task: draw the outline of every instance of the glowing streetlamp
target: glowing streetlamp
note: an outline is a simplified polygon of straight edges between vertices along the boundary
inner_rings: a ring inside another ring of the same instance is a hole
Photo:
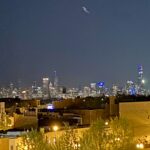
[[[136,144],[136,148],[139,149],[144,149],[144,144],[140,143],[138,144]]]
[[[58,129],[59,129],[57,125],[56,125],[54,126],[53,127],[53,131],[55,132],[54,143],[56,142],[56,131],[58,131]]]
[[[54,125],[56,126],[53,126],[53,130],[56,132],[58,130],[58,126]]]
[[[106,127],[108,125],[108,121],[106,121],[105,123]]]

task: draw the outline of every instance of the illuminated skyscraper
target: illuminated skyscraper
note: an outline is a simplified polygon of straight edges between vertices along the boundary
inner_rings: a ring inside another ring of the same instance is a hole
[[[87,97],[90,96],[90,87],[85,86],[83,89],[83,97]]]
[[[138,94],[143,95],[145,90],[144,87],[145,81],[143,77],[143,67],[144,66],[140,65],[138,67],[138,79],[137,86],[138,90],[137,88]]]
[[[92,90],[96,90],[96,83],[92,83],[91,82],[90,87]]]
[[[105,94],[105,82],[101,81],[103,82],[98,82],[97,84],[98,90],[98,94],[102,95]]]
[[[97,89],[96,85],[97,87],[96,83],[91,83],[90,85],[91,91],[90,96],[91,96],[95,97],[97,93]]]
[[[47,78],[43,78],[43,87],[42,91],[43,93],[43,98],[46,99],[50,97],[49,94],[49,78],[45,77]]]
[[[32,87],[32,97],[35,98],[37,97],[37,92],[38,94],[37,90],[37,86],[36,81],[34,81]]]
[[[58,86],[58,79],[56,71],[54,71],[54,87],[57,88]]]
[[[54,87],[51,81],[49,84],[49,88],[50,96],[51,98],[55,98],[56,94],[55,88]]]
[[[111,91],[111,95],[115,96],[116,95],[117,95],[119,89],[117,85],[113,85]]]
[[[57,97],[59,92],[58,85],[58,79],[56,71],[54,71],[54,85],[55,97]]]
[[[138,85],[141,85],[143,81],[142,82],[143,78],[143,69],[142,65],[139,65],[138,68]]]
[[[134,82],[130,80],[128,80],[126,84],[126,88],[125,91],[126,89],[126,94],[129,95],[136,95],[137,92],[135,86]]]

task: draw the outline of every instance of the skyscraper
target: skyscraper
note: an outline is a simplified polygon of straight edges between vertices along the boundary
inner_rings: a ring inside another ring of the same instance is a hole
[[[37,86],[36,81],[34,81],[32,87],[32,97],[35,98],[37,97]]]
[[[43,86],[42,90],[43,96],[44,99],[48,99],[50,97],[49,92],[49,78],[47,77],[45,78],[43,78]]]
[[[144,95],[144,91],[145,91],[144,87],[145,81],[143,77],[143,67],[144,66],[140,65],[138,67],[138,77],[137,86],[138,90],[137,88],[138,94],[143,95]]]
[[[141,85],[142,84],[143,76],[143,67],[144,66],[140,65],[138,67],[138,85]]]
[[[56,71],[54,71],[54,87],[57,88],[58,86],[58,79]]]
[[[136,95],[137,92],[135,86],[134,82],[130,80],[128,80],[126,84],[126,88],[125,88],[127,96],[128,95]]]

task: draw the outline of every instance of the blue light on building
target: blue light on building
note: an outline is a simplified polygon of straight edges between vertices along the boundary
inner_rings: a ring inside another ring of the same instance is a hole
[[[99,88],[103,88],[105,84],[105,82],[98,82],[97,85]]]
[[[132,89],[131,87],[129,91],[130,95],[136,95],[136,89],[132,87]]]
[[[51,110],[55,109],[54,108],[53,104],[48,104],[47,109]]]

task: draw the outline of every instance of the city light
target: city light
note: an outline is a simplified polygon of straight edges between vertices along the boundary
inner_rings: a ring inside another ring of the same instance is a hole
[[[55,132],[59,129],[57,125],[53,126],[53,129]]]
[[[107,120],[105,123],[106,127],[108,124]]]
[[[0,37],[0,64],[1,69],[0,80],[0,150],[135,150],[150,149],[150,105],[149,64],[150,46],[149,42],[150,22],[148,18],[150,18],[150,1],[139,0],[131,1],[111,1],[101,0],[97,1],[79,0],[74,2],[65,0],[29,1],[25,1],[1,0],[0,5],[1,10]]]
[[[54,106],[51,104],[50,103],[47,107],[47,109],[52,110],[54,109]]]
[[[42,78],[42,84],[38,86],[37,85],[38,82],[34,81],[31,87],[24,88],[20,86],[21,87],[19,87],[13,86],[15,85],[11,83],[7,88],[2,87],[0,90],[0,94],[1,98],[9,98],[7,97],[13,98],[17,97],[21,99],[34,99],[39,98],[44,100],[52,98],[61,98],[66,99],[70,98],[83,97],[81,98],[90,97],[96,97],[103,96],[103,95],[107,97],[112,96],[114,96],[118,94],[131,95],[140,95],[144,96],[149,94],[149,90],[145,87],[145,83],[147,83],[148,82],[144,79],[144,75],[143,68],[140,64],[138,67],[137,78],[133,80],[127,80],[127,81],[125,85],[126,86],[120,87],[117,85],[112,85],[112,87],[108,88],[105,83],[104,81],[94,82],[89,83],[89,85],[86,85],[81,88],[77,88],[73,87],[71,88],[67,88],[64,86],[60,86],[58,80],[58,78],[56,74],[56,71],[54,71],[54,77],[53,81],[48,77],[46,77]],[[48,109],[52,109],[52,107],[48,105]]]
[[[104,87],[105,83],[106,82],[98,82],[97,84],[99,88],[100,88]]]
[[[136,148],[139,149],[144,149],[144,144],[140,143],[138,143],[137,145],[136,143]]]
[[[115,138],[115,141],[120,141],[120,138]]]
[[[142,83],[145,84],[145,80],[143,78]]]

